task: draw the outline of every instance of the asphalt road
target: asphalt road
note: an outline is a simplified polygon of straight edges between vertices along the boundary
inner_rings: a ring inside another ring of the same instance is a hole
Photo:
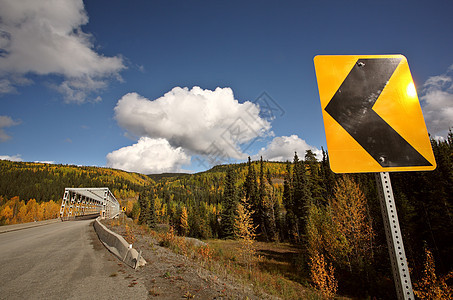
[[[93,220],[83,220],[79,221],[62,222],[0,234],[0,299],[143,299],[147,298],[148,293],[143,283],[134,278],[134,270],[119,262],[99,241],[92,225]]]

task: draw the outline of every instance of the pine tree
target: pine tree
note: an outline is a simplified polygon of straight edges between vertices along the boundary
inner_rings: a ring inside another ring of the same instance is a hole
[[[256,175],[255,170],[252,164],[250,156],[248,158],[247,167],[248,171],[244,184],[245,196],[247,200],[251,203],[255,202],[257,192]]]
[[[147,199],[148,201],[147,206],[146,223],[149,228],[155,228],[156,222],[156,217],[154,201],[155,201],[155,196],[152,192],[150,195],[149,193]]]
[[[276,198],[275,191],[272,180],[272,178],[268,167],[266,174],[266,179],[268,184],[267,197],[265,204],[266,204],[266,209],[267,215],[266,213],[265,219],[267,226],[270,240],[275,241],[279,241],[279,230],[277,225],[278,219],[280,212],[278,201]]]
[[[249,156],[247,166],[248,171],[244,185],[245,197],[250,205],[254,213],[253,213],[252,217],[254,221],[256,226],[261,230],[262,225],[261,218],[262,211],[261,206],[261,202],[260,187],[258,186],[256,172]]]
[[[453,139],[451,130],[446,140],[430,140],[437,165],[436,169],[431,172],[408,172],[391,174],[392,185],[395,195],[404,199],[408,205],[401,205],[402,201],[396,201],[398,214],[410,218],[401,218],[400,223],[405,240],[411,241],[406,252],[408,259],[416,260],[418,265],[422,265],[423,249],[426,242],[432,253],[437,263],[437,267],[440,273],[448,273],[453,267],[453,258],[451,254],[453,250],[453,220],[452,216],[453,208]]]
[[[235,215],[237,204],[237,194],[235,186],[235,178],[233,169],[229,168],[226,174],[225,181],[225,187],[223,197],[223,209],[221,215],[221,220],[222,238],[234,238],[234,225]]]
[[[308,182],[311,195],[313,200],[317,203],[326,203],[327,198],[324,198],[325,192],[325,188],[322,182],[322,178],[320,172],[320,165],[317,160],[315,154],[310,150],[306,150],[305,158],[305,162],[308,168],[309,173]]]
[[[297,237],[299,240],[304,233],[306,225],[306,218],[308,205],[311,203],[312,199],[307,177],[305,171],[305,164],[299,160],[296,152],[295,154],[293,163],[294,165],[292,183],[293,184],[292,193],[293,200],[294,204],[294,211],[296,218],[296,223]]]
[[[265,240],[269,242],[268,227],[268,219],[267,198],[267,194],[265,185],[264,172],[264,165],[263,160],[261,155],[260,162],[259,182],[258,189],[258,199],[256,208],[257,212],[256,217],[257,215],[257,220],[254,222],[259,225],[259,230]]]
[[[142,192],[139,196],[138,201],[140,209],[140,212],[138,220],[138,224],[143,224],[146,222],[147,208],[148,207],[147,202],[148,202],[144,194],[144,192]]]
[[[155,227],[156,215],[155,217],[154,198],[154,194],[151,190],[147,190],[142,192],[139,196],[138,202],[140,207],[140,212],[138,222],[140,224],[146,224],[148,227],[153,228]]]
[[[333,192],[335,184],[335,174],[331,171],[329,163],[328,154],[322,147],[322,153],[323,157],[321,162],[320,164],[321,180],[323,187],[322,192],[323,190],[323,198],[327,200],[331,198],[333,196]]]
[[[283,204],[285,208],[286,212],[286,228],[284,237],[285,237],[292,241],[297,241],[297,223],[294,206],[293,195],[293,190],[291,165],[289,161],[287,161],[286,166],[286,171],[284,179],[283,199]],[[288,236],[285,235],[288,234]]]

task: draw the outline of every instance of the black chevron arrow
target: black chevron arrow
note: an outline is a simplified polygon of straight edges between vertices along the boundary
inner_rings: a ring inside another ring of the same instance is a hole
[[[382,167],[433,166],[372,109],[378,98],[400,62],[402,58],[375,58],[371,59],[359,59],[354,66],[333,97],[324,110],[337,121]]]

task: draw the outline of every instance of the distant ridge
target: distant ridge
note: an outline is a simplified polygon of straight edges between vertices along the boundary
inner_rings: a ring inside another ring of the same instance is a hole
[[[183,176],[188,175],[192,175],[189,173],[163,173],[159,174],[148,174],[147,176],[153,180],[156,181],[158,181],[164,178],[169,178]]]
[[[82,166],[26,162],[15,162],[4,160],[0,160],[0,196],[7,198],[18,196],[22,200],[27,201],[32,198],[39,202],[54,200],[56,201],[62,198],[66,187],[108,187],[113,193],[122,194],[132,194],[137,193],[147,186],[154,184],[154,181],[146,175],[108,168],[100,167]]]

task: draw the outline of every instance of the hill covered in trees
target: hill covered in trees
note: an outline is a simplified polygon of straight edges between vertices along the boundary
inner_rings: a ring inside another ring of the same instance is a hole
[[[116,195],[125,194],[134,195],[144,188],[142,187],[155,183],[152,179],[145,175],[107,168],[52,164],[25,162],[16,162],[0,160],[0,195],[6,198],[17,196],[21,199],[35,199],[38,203],[52,200],[57,201],[62,198],[66,187],[109,187],[112,192]]]
[[[66,187],[109,187],[118,199],[135,198],[144,187],[155,182],[143,174],[131,173],[113,169],[93,167],[86,167],[25,162],[16,162],[0,160],[0,225],[20,223],[44,220],[58,217],[62,198]]]
[[[309,150],[302,159],[295,155],[293,161],[284,163],[259,161],[238,164],[217,166],[208,171],[196,174],[162,178],[142,193],[133,213],[140,223],[153,227],[157,222],[171,225],[179,234],[206,239],[212,238],[237,239],[237,222],[244,219],[243,207],[250,207],[248,211],[257,240],[269,242],[287,242],[301,246],[300,258],[293,266],[311,278],[320,289],[331,290],[329,295],[338,288],[339,292],[361,297],[365,296],[394,297],[391,271],[374,174],[333,174],[329,168],[327,152],[319,163]],[[408,172],[390,173],[408,259],[415,282],[427,274],[425,261],[426,253],[432,253],[438,274],[444,275],[453,270],[453,220],[452,216],[453,196],[453,134],[445,141],[431,140],[438,167],[433,172]]]
[[[241,239],[246,235],[248,239],[276,243],[282,242],[297,246],[300,250],[299,256],[293,263],[293,269],[299,273],[298,278],[310,278],[310,282],[329,296],[336,292],[361,297],[393,298],[394,291],[374,174],[335,174],[330,170],[327,152],[319,162],[310,150],[303,154],[296,154],[291,162],[250,161],[241,164],[221,165],[197,174],[165,174],[149,176],[103,168],[0,161],[0,217],[3,223],[9,217],[22,221],[33,220],[33,216],[53,215],[66,187],[109,187],[117,197],[135,199],[127,202],[127,213],[139,223],[153,228],[157,224],[169,224],[178,234],[199,238]],[[436,170],[429,172],[402,172],[390,173],[407,255],[414,282],[427,282],[419,279],[432,278],[427,286],[444,285],[453,267],[453,153],[453,133],[444,141],[431,140],[437,164]],[[434,265],[426,263],[426,252],[435,266],[437,277],[433,277]]]

